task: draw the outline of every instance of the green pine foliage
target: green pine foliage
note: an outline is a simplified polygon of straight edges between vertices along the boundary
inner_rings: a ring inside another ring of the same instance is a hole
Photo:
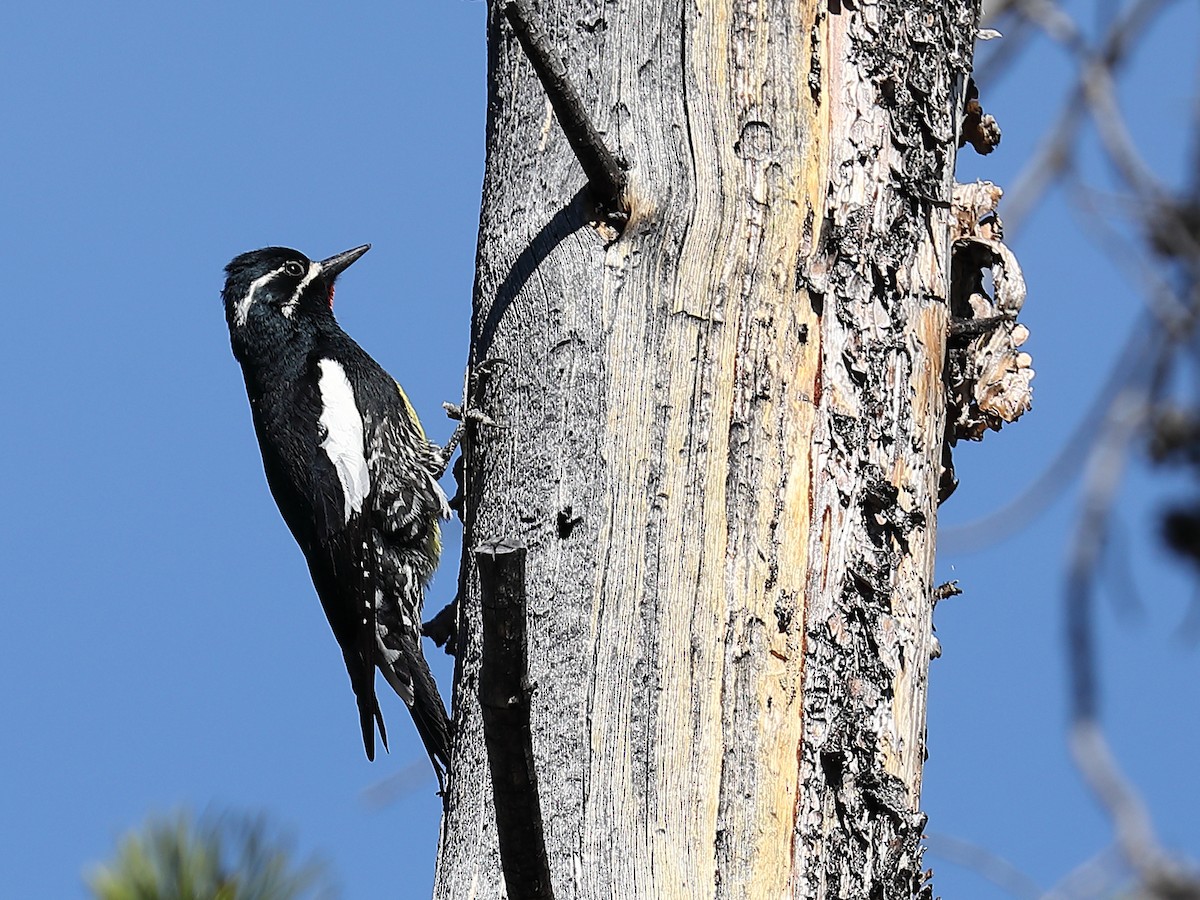
[[[152,818],[139,831],[122,838],[115,860],[90,873],[87,880],[95,900],[300,900],[331,897],[323,865],[313,862],[295,863],[289,843],[271,835],[263,819],[234,816],[205,816],[197,820],[187,812],[164,818]]]

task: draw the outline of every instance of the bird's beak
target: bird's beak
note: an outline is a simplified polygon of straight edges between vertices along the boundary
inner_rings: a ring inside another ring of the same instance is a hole
[[[338,275],[367,252],[370,248],[371,244],[366,244],[343,252],[320,261],[323,276],[331,283],[336,279]]]

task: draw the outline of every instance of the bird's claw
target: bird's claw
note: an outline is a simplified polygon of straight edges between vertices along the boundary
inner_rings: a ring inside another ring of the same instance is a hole
[[[480,425],[497,426],[496,422],[489,416],[481,410],[476,408],[469,408],[465,410],[460,405],[444,401],[442,405],[449,419],[462,423],[471,422]]]

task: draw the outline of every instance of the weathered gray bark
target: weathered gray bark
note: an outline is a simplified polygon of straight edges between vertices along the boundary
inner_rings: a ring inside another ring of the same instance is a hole
[[[555,895],[570,898],[914,897],[921,891],[919,790],[923,757],[936,497],[945,419],[943,380],[950,260],[949,220],[957,115],[971,55],[977,4],[757,0],[541,0],[540,12],[613,149],[629,163],[630,223],[620,237],[593,226],[582,174],[517,43],[493,13],[489,28],[489,123],[472,340],[472,361],[500,360],[479,401],[500,427],[483,427],[467,456],[466,544],[512,536],[526,542],[533,741]],[[455,701],[455,753],[435,893],[444,900],[504,897],[476,688],[480,651],[479,580],[465,554]]]

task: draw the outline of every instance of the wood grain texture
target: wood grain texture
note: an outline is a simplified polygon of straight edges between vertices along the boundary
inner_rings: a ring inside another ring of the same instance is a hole
[[[467,458],[466,545],[515,537],[526,543],[534,748],[554,890],[562,898],[911,897],[921,891],[919,787],[923,754],[937,480],[942,441],[950,199],[959,96],[969,63],[976,11],[890,2],[837,6],[790,0],[542,0],[540,12],[605,140],[629,163],[630,223],[619,238],[594,224],[584,179],[519,48],[495,14],[491,20],[488,147],[472,331],[472,361],[501,360],[480,401],[499,427],[483,427]],[[504,897],[476,695],[479,659],[479,584],[468,559],[462,578],[454,763],[435,894],[444,899]]]

